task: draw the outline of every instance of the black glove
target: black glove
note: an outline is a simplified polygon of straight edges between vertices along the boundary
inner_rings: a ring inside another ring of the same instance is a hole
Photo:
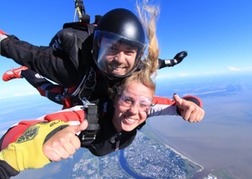
[[[159,69],[166,67],[173,67],[173,66],[178,64],[187,56],[187,52],[186,51],[182,51],[180,52],[175,55],[173,59],[169,59],[163,60],[164,59],[159,59]]]

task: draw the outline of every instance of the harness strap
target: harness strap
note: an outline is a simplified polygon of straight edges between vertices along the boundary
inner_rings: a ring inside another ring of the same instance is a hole
[[[98,117],[98,109],[96,104],[88,102],[85,106],[84,110],[85,110],[87,118],[86,118],[88,122],[88,127],[83,131],[79,134],[79,136],[78,136],[81,142],[81,147],[87,147],[95,140],[97,132],[100,128],[100,126],[98,122],[99,118]]]
[[[95,138],[97,133],[100,128],[100,126],[98,122],[99,118],[98,117],[98,108],[96,104],[87,102],[89,101],[86,100],[89,99],[96,86],[96,72],[92,67],[92,66],[88,60],[86,60],[85,63],[85,74],[80,83],[74,91],[70,93],[66,90],[64,95],[67,100],[68,98],[68,103],[69,101],[72,106],[75,102],[75,100],[82,101],[84,105],[84,109],[86,113],[86,118],[88,121],[88,126],[85,130],[80,132],[78,136],[81,142],[81,147],[88,147]],[[91,47],[92,43],[92,41],[91,34],[92,34],[94,30],[96,25],[94,24],[86,24],[89,23],[89,19],[87,17],[86,21],[77,22],[71,23],[65,23],[62,28],[66,28],[70,27],[76,29],[82,30],[87,32],[87,38],[84,38],[83,41],[78,41],[78,48],[82,50],[82,47],[83,43],[84,43]],[[88,55],[84,57],[88,57],[86,58],[89,59]],[[97,22],[99,19],[98,17]]]
[[[83,100],[85,99],[89,99],[91,95],[95,88],[97,82],[96,79],[96,73],[93,69],[92,66],[89,71],[89,73],[90,74],[86,75],[86,79],[85,80],[81,86],[80,92],[78,94],[79,99]]]

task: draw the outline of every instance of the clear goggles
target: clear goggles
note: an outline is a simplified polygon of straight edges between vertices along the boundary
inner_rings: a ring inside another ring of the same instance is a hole
[[[132,106],[136,104],[139,111],[140,112],[148,112],[149,110],[152,106],[152,98],[145,96],[140,96],[135,94],[128,91],[123,91],[123,92],[120,96],[119,103],[120,105],[127,108],[131,108]]]

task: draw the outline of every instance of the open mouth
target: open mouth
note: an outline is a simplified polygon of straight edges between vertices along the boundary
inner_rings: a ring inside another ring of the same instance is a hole
[[[115,74],[124,75],[126,73],[127,67],[122,67],[113,65],[109,65],[108,68],[111,73]]]
[[[136,119],[128,118],[128,117],[124,115],[124,119],[123,119],[125,123],[130,124],[132,124],[136,122]]]

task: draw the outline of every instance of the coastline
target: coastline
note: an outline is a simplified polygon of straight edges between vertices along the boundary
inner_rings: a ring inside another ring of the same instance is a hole
[[[175,150],[175,147],[170,145],[171,144],[167,143],[167,139],[166,141],[163,136],[159,134],[158,130],[153,127],[149,125],[149,127],[151,130],[155,135],[156,136],[165,144],[165,146],[180,156],[185,160],[187,160],[195,164],[196,165],[198,165],[201,169],[198,170],[197,173],[203,171],[205,169],[204,166],[198,163],[185,154],[184,154],[177,149],[177,147]]]
[[[165,142],[166,141],[161,140],[164,142],[166,146],[168,148],[180,156],[182,157],[180,158],[184,158],[182,159],[187,160],[195,164],[196,165],[200,166],[201,170],[200,168],[197,172],[200,172],[204,170],[204,167],[200,164],[194,161],[186,156],[175,149],[170,146],[166,143]]]

